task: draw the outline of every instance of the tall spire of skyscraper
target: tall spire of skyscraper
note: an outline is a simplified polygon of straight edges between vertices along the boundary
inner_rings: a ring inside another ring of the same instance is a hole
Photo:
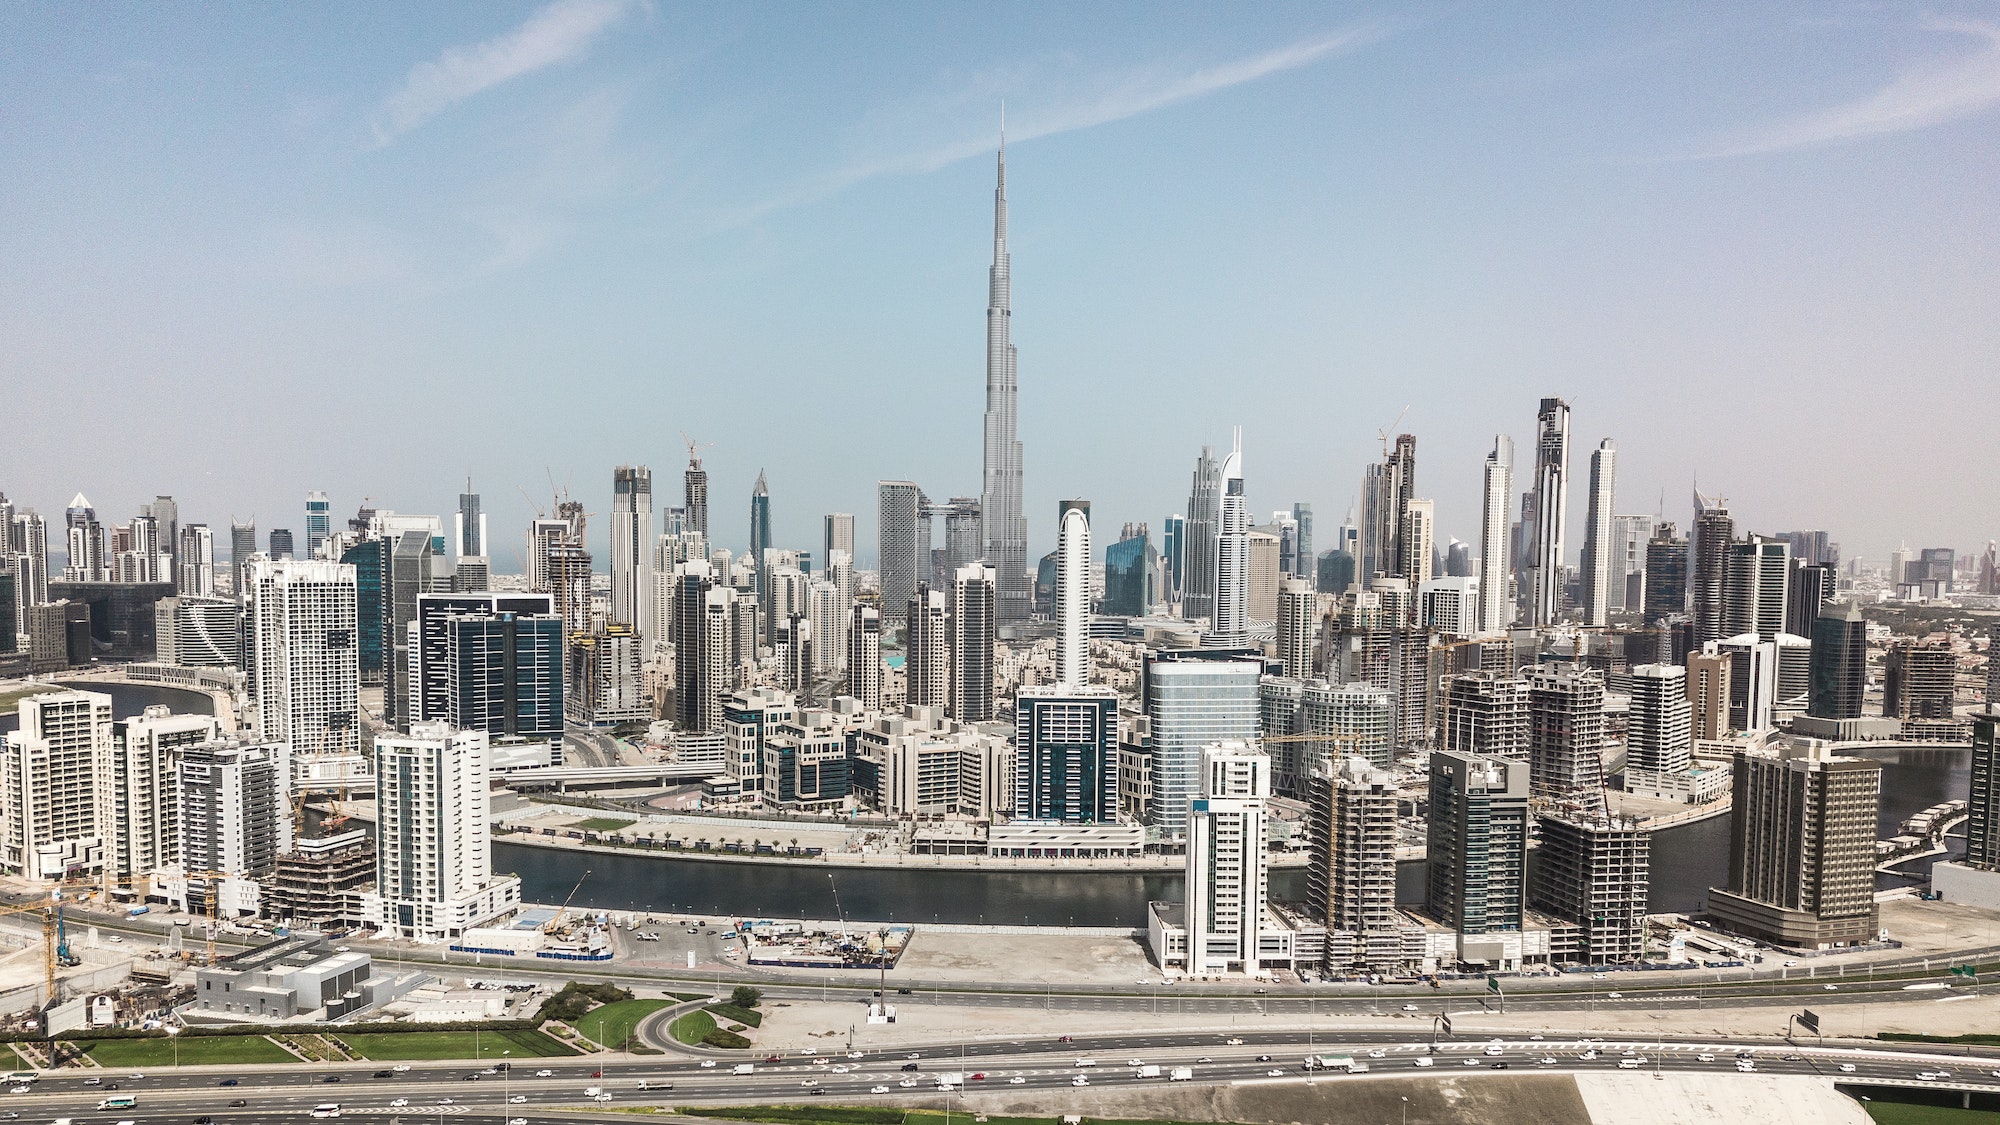
[[[1026,526],[1022,511],[1022,450],[1017,435],[1017,404],[1016,353],[1011,341],[1010,262],[1007,247],[1007,213],[1003,116],[1001,144],[998,155],[995,206],[993,264],[990,271],[987,324],[986,404],[983,432],[983,483],[981,501],[985,560],[997,573],[997,621],[1016,624],[1028,618],[1032,600],[1026,568]]]

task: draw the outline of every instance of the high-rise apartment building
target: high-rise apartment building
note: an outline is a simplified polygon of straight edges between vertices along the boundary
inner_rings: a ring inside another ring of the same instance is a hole
[[[241,652],[240,609],[235,601],[222,598],[183,595],[177,597],[163,598],[153,604],[156,659],[162,663],[199,667],[245,667]]]
[[[1202,748],[1215,741],[1250,741],[1260,736],[1259,682],[1263,669],[1260,661],[1244,659],[1201,659],[1198,651],[1194,654],[1170,652],[1149,653],[1144,667],[1145,705],[1152,738],[1152,819],[1168,837],[1186,833],[1189,805],[1196,797],[1201,780]]]
[[[250,558],[257,553],[257,535],[255,523],[231,521],[231,559],[232,593],[239,602],[247,602],[250,590],[248,578]]]
[[[1691,709],[1691,738],[1698,741],[1712,741],[1722,738],[1730,728],[1731,660],[1720,652],[1705,652],[1689,653],[1686,664],[1686,690]]]
[[[1861,717],[1865,697],[1867,648],[1866,623],[1858,603],[1829,603],[1819,607],[1811,634],[1809,699],[1807,713],[1815,718],[1850,719]]]
[[[950,694],[952,660],[948,596],[945,591],[932,589],[926,584],[920,584],[913,595],[906,617],[905,669],[907,705],[924,707],[945,707]]]
[[[953,574],[948,607],[949,647],[951,666],[947,715],[961,723],[989,722],[994,716],[997,577],[991,568],[977,564],[960,568]]]
[[[1278,593],[1277,618],[1278,655],[1284,675],[1301,680],[1310,678],[1313,672],[1313,655],[1319,632],[1318,596],[1311,582],[1297,578],[1287,578],[1281,582]]]
[[[749,551],[754,566],[761,576],[765,566],[765,553],[772,548],[770,497],[765,471],[760,468],[758,477],[753,487],[750,506]]]
[[[1832,565],[1807,563],[1794,554],[1788,582],[1786,632],[1811,639],[1821,608],[1831,601],[1837,589],[1837,579]]]
[[[1553,624],[1559,619],[1564,585],[1563,566],[1566,551],[1569,423],[1569,407],[1563,399],[1550,397],[1542,399],[1538,414],[1533,510],[1534,537],[1531,558],[1532,577],[1529,586],[1530,623],[1538,627]]]
[[[846,552],[851,562],[854,551],[854,516],[849,513],[833,513],[823,516],[823,537],[820,561],[822,569],[831,568],[834,551]]]
[[[1874,864],[1882,769],[1880,762],[1834,755],[1823,741],[1794,740],[1736,754],[1728,886],[1709,889],[1709,915],[1721,927],[1794,948],[1821,948],[1875,941],[1878,931]]]
[[[76,690],[33,696],[19,701],[19,728],[5,734],[5,757],[0,765],[0,871],[31,881],[66,878],[70,873],[100,870],[107,858],[99,799],[111,759],[112,700],[106,695]]]
[[[1199,794],[1192,803],[1187,829],[1186,892],[1187,970],[1190,974],[1255,973],[1259,966],[1260,936],[1268,903],[1266,843],[1266,806],[1270,792],[1270,760],[1248,741],[1210,743],[1201,750]]]
[[[686,533],[701,537],[706,542],[709,538],[708,505],[708,475],[698,454],[700,448],[690,443],[689,461],[684,473],[684,485],[683,526]]]
[[[177,573],[175,578],[176,588],[181,594],[212,598],[216,592],[214,546],[213,534],[207,524],[190,524],[181,528],[175,555]]]
[[[1487,456],[1484,463],[1480,576],[1479,632],[1494,633],[1504,629],[1513,619],[1513,602],[1510,594],[1511,582],[1508,505],[1512,491],[1513,443],[1508,435],[1496,435],[1494,448]]]
[[[1948,643],[1928,643],[1904,641],[1892,645],[1886,654],[1884,672],[1883,714],[1903,721],[1952,718],[1955,693],[1956,658]]]
[[[177,761],[179,862],[186,873],[208,872],[240,877],[265,875],[274,868],[278,857],[291,850],[295,831],[289,799],[291,788],[290,746],[281,742],[242,742],[230,737],[186,746],[179,751]]]
[[[1994,705],[1974,717],[1966,834],[1967,843],[1965,861],[1976,868],[1991,872],[2000,871],[2000,705]]]
[[[292,560],[296,558],[295,543],[292,531],[286,528],[272,528],[268,536],[268,555],[275,560]]]
[[[1105,575],[1102,611],[1109,616],[1142,617],[1150,613],[1157,599],[1156,587],[1162,585],[1160,559],[1152,546],[1146,525],[1140,524],[1136,532],[1110,545],[1105,552]]]
[[[1090,823],[1115,821],[1118,810],[1118,696],[1112,689],[1060,684],[1050,688],[1027,688],[1018,693],[1015,704],[1016,779],[1012,815],[1024,819]]]
[[[1017,428],[1018,385],[1015,348],[1011,341],[1011,265],[1007,239],[1008,224],[1004,138],[998,156],[994,211],[993,259],[989,274],[986,343],[986,404],[983,427],[983,482],[980,500],[985,544],[984,562],[996,572],[998,588],[997,614],[999,622],[1011,625],[1029,620],[1032,598],[1027,569],[1027,527],[1022,505],[1023,456]],[[886,587],[884,605],[902,605],[888,600]]]
[[[1624,607],[1623,560],[1614,558],[1612,547],[1612,524],[1615,500],[1616,443],[1607,438],[1592,452],[1590,467],[1590,493],[1581,563],[1585,622],[1593,627],[1607,624],[1610,607]]]
[[[1393,776],[1358,757],[1340,758],[1335,769],[1315,772],[1306,783],[1310,840],[1307,899],[1308,915],[1327,929],[1326,971],[1337,974],[1390,972],[1402,966],[1401,921],[1396,909],[1397,788]]]
[[[1089,502],[1085,500],[1065,500],[1059,504],[1058,554],[1055,591],[1056,645],[1056,673],[1058,685],[1067,688],[1083,687],[1091,681],[1090,624],[1092,616],[1091,581],[1092,558]]]
[[[1634,612],[1641,612],[1645,606],[1646,570],[1646,551],[1659,523],[1651,514],[1620,514],[1612,517],[1609,577],[1611,606]]]
[[[1221,472],[1221,496],[1218,516],[1215,611],[1213,628],[1203,642],[1217,648],[1242,648],[1249,640],[1248,602],[1249,560],[1247,499],[1244,492],[1241,451],[1241,431],[1238,427],[1231,452],[1224,460]]]
[[[113,875],[122,879],[146,875],[164,866],[180,862],[181,787],[178,765],[185,749],[217,738],[220,726],[214,716],[174,715],[164,706],[148,707],[141,716],[113,722],[99,814]]]
[[[459,558],[488,558],[487,524],[480,495],[471,490],[471,483],[468,478],[467,490],[459,495],[457,512],[454,518],[454,542]]]
[[[379,925],[404,938],[431,939],[458,936],[519,906],[521,884],[516,876],[496,876],[491,869],[488,735],[482,731],[458,731],[441,722],[418,722],[407,735],[383,735],[374,744],[374,773],[378,790],[378,859],[376,892],[363,903]]]
[[[1630,692],[1626,746],[1625,786],[1628,790],[1658,785],[1660,777],[1686,773],[1691,764],[1692,706],[1688,699],[1687,670],[1680,665],[1646,664],[1632,667],[1629,672]]]
[[[1529,764],[1517,760],[1440,751],[1431,756],[1427,853],[1427,911],[1433,918],[1460,932],[1461,954],[1504,962],[1506,950],[1501,941],[1478,941],[1482,935],[1520,933],[1527,896],[1525,878],[1529,791]]]
[[[929,502],[918,485],[907,481],[879,481],[878,486],[878,567],[882,613],[892,618],[904,612],[920,576],[930,572],[928,522],[922,515]]]
[[[1404,572],[1397,576],[1407,580],[1414,589],[1435,576],[1435,504],[1430,499],[1411,499],[1406,502],[1398,537],[1398,548],[1402,561],[1401,565]]]
[[[1219,529],[1222,483],[1220,467],[1210,446],[1203,446],[1194,470],[1187,515],[1184,522],[1185,583],[1182,595],[1184,617],[1191,621],[1207,621],[1212,627],[1215,614],[1217,543]]]
[[[354,755],[360,752],[356,579],[354,566],[327,561],[258,558],[251,567],[253,655],[257,688],[258,730],[263,739],[288,742],[297,755]]]
[[[865,708],[878,711],[882,709],[884,678],[882,655],[882,620],[879,611],[873,606],[855,604],[848,629],[847,694],[861,701]]]
[[[1423,583],[1417,592],[1416,624],[1448,637],[1469,638],[1477,633],[1477,611],[1480,595],[1477,579],[1466,577],[1434,577]]]

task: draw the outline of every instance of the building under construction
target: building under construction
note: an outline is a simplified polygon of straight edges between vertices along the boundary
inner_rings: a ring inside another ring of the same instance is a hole
[[[280,857],[265,889],[265,914],[320,929],[357,926],[361,923],[360,895],[375,881],[376,849],[366,829],[355,829],[326,836],[300,840],[294,850]]]
[[[1633,822],[1598,814],[1552,813],[1540,817],[1540,848],[1531,898],[1535,905],[1558,919],[1580,928],[1578,959],[1593,965],[1639,961],[1645,953],[1650,859],[1650,832]]]

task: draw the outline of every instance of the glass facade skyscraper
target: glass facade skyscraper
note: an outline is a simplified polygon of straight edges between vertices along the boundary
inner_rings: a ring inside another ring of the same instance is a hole
[[[1261,661],[1212,653],[1207,657],[1175,658],[1162,653],[1149,657],[1145,671],[1146,708],[1152,736],[1153,822],[1171,836],[1185,834],[1191,800],[1197,795],[1202,749],[1210,743],[1229,740],[1252,740],[1259,737]]]
[[[1152,582],[1157,556],[1151,545],[1149,536],[1142,534],[1112,544],[1106,551],[1105,590],[1102,613],[1113,616],[1142,617],[1149,612],[1152,602]]]

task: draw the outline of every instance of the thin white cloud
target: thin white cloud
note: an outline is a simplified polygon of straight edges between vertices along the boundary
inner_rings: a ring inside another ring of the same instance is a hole
[[[1931,65],[1900,76],[1879,90],[1863,98],[1740,135],[1690,158],[1701,159],[1742,156],[1821,146],[1868,137],[1917,130],[1986,111],[2000,104],[2000,26],[1975,22],[1932,20],[1926,25],[1933,30],[1955,32],[1985,41],[1983,48],[1969,56]]]
[[[507,81],[577,57],[631,6],[627,0],[556,0],[542,8],[515,30],[484,42],[446,49],[437,59],[414,67],[400,88],[385,101],[375,130],[378,142],[385,144],[460,101]]]
[[[1111,123],[1308,65],[1382,39],[1390,28],[1369,22],[1185,75],[1163,76],[1153,71],[1119,76],[1098,93],[1075,98],[1054,108],[1011,117],[1006,137],[1011,144]],[[859,162],[819,175],[778,196],[724,217],[722,225],[731,228],[783,209],[815,201],[861,182],[882,176],[923,174],[992,151],[994,140],[990,134],[932,148]]]

